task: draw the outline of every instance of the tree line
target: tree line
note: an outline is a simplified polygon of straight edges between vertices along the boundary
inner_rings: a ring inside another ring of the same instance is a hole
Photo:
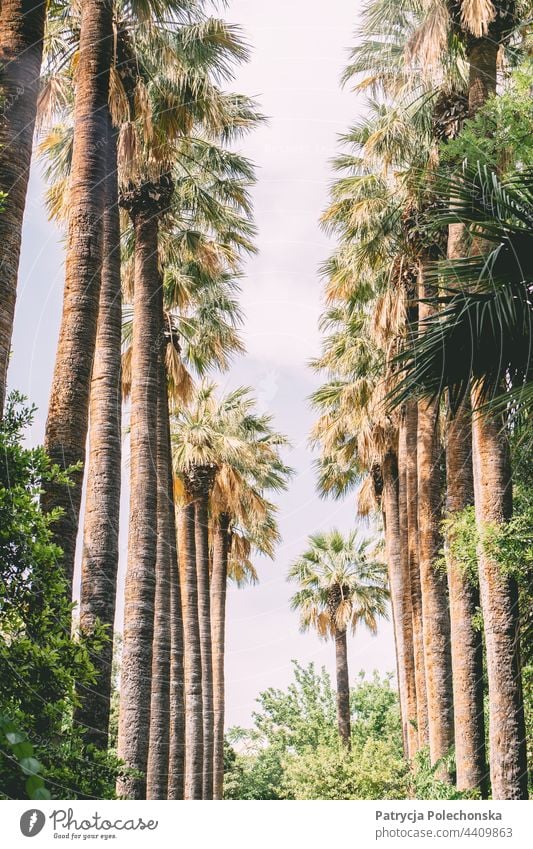
[[[223,798],[225,766],[231,769],[229,796],[250,766],[253,784],[270,756],[290,798],[316,794],[461,793],[513,800],[527,797],[525,692],[530,693],[531,471],[527,453],[531,399],[531,274],[533,203],[530,93],[533,76],[527,3],[372,0],[365,8],[344,80],[369,96],[363,118],[346,132],[323,222],[338,244],[324,267],[323,347],[312,366],[325,380],[312,399],[319,415],[313,432],[320,492],[342,497],[357,486],[358,512],[383,525],[386,552],[354,535],[315,534],[288,574],[299,586],[291,602],[303,626],[335,639],[338,752],[333,741],[329,684],[324,734],[304,731],[301,758],[280,776],[291,745],[238,766],[224,743],[224,636],[227,581],[255,582],[254,554],[273,556],[279,537],[274,494],[285,488],[292,472],[282,457],[287,441],[245,386],[222,395],[209,373],[225,371],[243,349],[238,298],[244,259],[256,250],[250,193],[256,171],[235,143],[263,120],[256,102],[225,88],[249,53],[238,28],[208,14],[206,3],[190,0],[3,1],[0,32],[0,400],[6,408],[0,426],[0,528],[3,679],[0,776],[7,796],[200,799]],[[33,414],[18,394],[5,395],[30,162],[37,151],[44,164],[49,214],[65,232],[65,282],[62,313],[43,449],[25,449],[21,437]],[[385,685],[372,692],[384,710],[362,710],[393,739],[388,778],[372,773],[372,760],[385,754],[376,731],[366,750],[348,676],[347,635],[362,624],[374,632],[391,596],[404,763],[396,745],[393,698]],[[116,608],[123,433],[129,431],[130,507],[116,753],[110,743],[117,659],[112,637]],[[80,602],[71,605],[76,545],[82,541]],[[325,682],[299,671],[306,701]],[[316,738],[324,771],[306,748]],[[419,768],[427,752],[436,783]],[[345,770],[343,789],[330,788],[338,769]]]
[[[38,495],[43,513],[41,570],[49,569],[47,582],[67,598],[67,608],[54,602],[36,563],[28,584],[28,553],[17,547],[13,572],[4,574],[4,612],[14,609],[17,586],[26,602],[32,587],[46,598],[46,609],[62,633],[62,652],[76,651],[85,668],[74,670],[63,655],[66,715],[72,735],[83,734],[85,761],[106,761],[109,785],[115,769],[118,795],[130,798],[221,798],[223,770],[224,682],[223,668],[226,583],[254,581],[253,552],[272,555],[279,535],[271,493],[284,488],[290,473],[279,452],[287,442],[268,415],[259,411],[247,386],[222,396],[207,372],[227,369],[234,354],[241,353],[239,293],[243,258],[256,250],[249,190],[255,179],[253,163],[236,151],[236,141],[263,120],[254,101],[225,87],[249,53],[238,28],[208,14],[207,4],[184,0],[51,2],[3,3],[0,31],[1,80],[0,181],[4,202],[0,220],[2,249],[1,400],[5,400],[23,218],[36,129],[47,182],[48,211],[65,231],[65,282],[62,314],[42,456],[32,481],[21,475],[20,487],[33,501]],[[107,762],[117,581],[122,430],[129,428],[130,500],[117,762]],[[13,433],[21,434],[32,413],[13,395],[6,414],[7,480],[14,455]],[[77,538],[82,537],[81,592],[73,640],[70,635],[72,585]],[[83,528],[79,528],[84,474],[87,484]],[[40,647],[46,630],[41,619],[32,637]],[[37,712],[14,699],[22,720]],[[59,560],[60,573],[53,572],[50,556]],[[13,745],[32,746],[23,736]]]
[[[457,789],[504,800],[527,798],[528,778],[520,641],[529,659],[531,566],[526,532],[515,538],[521,557],[511,556],[506,541],[531,508],[520,499],[520,468],[511,463],[510,443],[516,460],[531,437],[527,422],[531,407],[531,282],[532,166],[530,137],[531,36],[527,4],[371,0],[364,9],[344,82],[367,94],[366,114],[342,136],[344,151],[333,163],[337,176],[322,221],[337,240],[336,250],[323,267],[326,307],[322,318],[323,350],[312,365],[326,380],[312,397],[319,415],[312,436],[319,449],[318,472],[322,493],[342,497],[357,485],[360,514],[382,514],[392,607],[405,755],[411,762],[426,747],[443,780],[456,783]],[[488,730],[485,726],[485,688],[488,692]]]

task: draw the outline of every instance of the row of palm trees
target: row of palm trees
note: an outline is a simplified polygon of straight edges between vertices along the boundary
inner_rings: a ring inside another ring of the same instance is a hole
[[[503,169],[469,161],[462,171],[442,174],[438,155],[496,92],[497,80],[503,85],[511,63],[527,50],[527,26],[518,3],[429,3],[424,0],[373,0],[364,11],[357,44],[344,78],[369,94],[366,116],[342,138],[348,151],[334,162],[340,175],[322,221],[338,238],[338,249],[324,266],[326,307],[322,320],[323,352],[313,365],[327,380],[312,398],[320,414],[312,435],[322,454],[318,464],[321,491],[342,496],[360,481],[359,511],[382,510],[397,659],[405,755],[410,759],[426,745],[441,777],[465,791],[488,793],[484,719],[484,663],[488,682],[490,786],[493,798],[518,799],[527,797],[526,748],[520,666],[518,593],[516,579],[487,546],[478,545],[478,577],[474,582],[454,557],[454,546],[444,544],[445,569],[442,565],[442,524],[474,504],[479,535],[508,521],[512,512],[512,475],[509,456],[509,430],[502,417],[516,391],[531,379],[526,339],[531,340],[527,250],[530,246],[531,175],[517,167],[506,185]],[[455,771],[446,766],[451,748],[455,749]],[[504,402],[490,402],[507,387]],[[484,629],[475,623],[481,607]]]
[[[112,633],[116,607],[123,401],[129,414],[130,500],[118,743],[118,755],[125,764],[116,791],[127,798],[222,798],[223,767],[225,598],[227,580],[254,581],[253,551],[272,556],[279,532],[269,493],[285,487],[290,471],[279,454],[286,442],[268,415],[257,412],[250,390],[242,387],[222,397],[205,376],[209,368],[227,369],[233,354],[240,352],[238,291],[242,257],[254,251],[249,189],[254,179],[253,165],[230,146],[262,119],[254,102],[222,87],[248,53],[237,28],[208,15],[197,0],[84,0],[76,5],[59,0],[42,3],[20,1],[3,4],[0,42],[2,115],[0,122],[0,188],[7,196],[1,223],[1,391],[3,399],[12,330],[23,217],[36,122],[49,186],[47,198],[50,213],[66,230],[66,270],[62,317],[44,443],[52,462],[69,471],[71,486],[52,480],[42,498],[44,511],[56,511],[55,536],[61,548],[66,584],[71,589],[78,534],[83,534],[79,628],[93,650],[95,686],[79,688],[75,722],[85,728],[86,741],[106,750],[111,706],[112,641],[101,642],[101,625]],[[87,481],[83,531],[79,529],[84,474]]]

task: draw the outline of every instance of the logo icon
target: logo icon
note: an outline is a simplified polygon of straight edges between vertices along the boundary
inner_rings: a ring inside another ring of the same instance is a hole
[[[45,824],[46,818],[44,813],[37,809],[30,809],[22,814],[20,821],[20,829],[23,835],[27,837],[33,837],[40,833]]]

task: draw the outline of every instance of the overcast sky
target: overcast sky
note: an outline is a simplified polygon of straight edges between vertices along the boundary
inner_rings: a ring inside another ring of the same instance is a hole
[[[219,381],[224,390],[242,384],[254,386],[261,407],[274,413],[277,427],[288,435],[293,446],[286,459],[297,470],[288,493],[279,498],[282,541],[274,562],[258,561],[260,585],[229,592],[227,619],[227,724],[248,725],[258,692],[270,686],[283,687],[291,680],[291,659],[325,665],[333,673],[334,647],[311,634],[299,634],[297,615],[289,611],[288,598],[295,589],[286,583],[287,566],[304,549],[308,533],[337,527],[347,531],[356,521],[353,495],[341,504],[318,499],[307,440],[313,417],[307,400],[317,383],[306,364],[319,350],[318,318],[321,310],[321,290],[318,268],[333,247],[318,227],[319,216],[326,204],[331,173],[329,161],[337,150],[337,137],[356,119],[362,103],[348,90],[340,90],[339,80],[353,37],[360,0],[267,0],[230,0],[225,18],[241,25],[253,50],[251,62],[240,70],[233,89],[256,97],[270,121],[242,143],[242,151],[257,164],[258,183],[254,191],[259,255],[248,262],[241,301],[246,317],[244,337],[248,353]],[[10,381],[11,386],[24,392],[39,408],[32,434],[32,442],[42,441],[59,324],[64,271],[61,235],[47,220],[42,201],[42,184],[36,167],[31,180],[24,235]],[[385,622],[376,638],[362,631],[350,640],[351,679],[361,670],[393,671],[395,665],[391,626]],[[119,594],[123,590],[127,536],[127,472],[124,468]],[[116,626],[121,627],[122,599]]]

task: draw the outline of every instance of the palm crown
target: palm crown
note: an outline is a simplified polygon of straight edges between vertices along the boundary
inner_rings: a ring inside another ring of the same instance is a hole
[[[295,561],[289,572],[289,580],[299,583],[300,588],[291,599],[291,608],[300,612],[301,629],[316,628],[320,636],[326,638],[348,629],[354,632],[361,621],[373,634],[377,629],[377,619],[387,616],[387,601],[389,597],[385,565],[374,558],[369,549],[370,542],[358,540],[354,532],[345,537],[336,529],[330,532],[312,535],[309,539],[310,546],[304,554]]]

